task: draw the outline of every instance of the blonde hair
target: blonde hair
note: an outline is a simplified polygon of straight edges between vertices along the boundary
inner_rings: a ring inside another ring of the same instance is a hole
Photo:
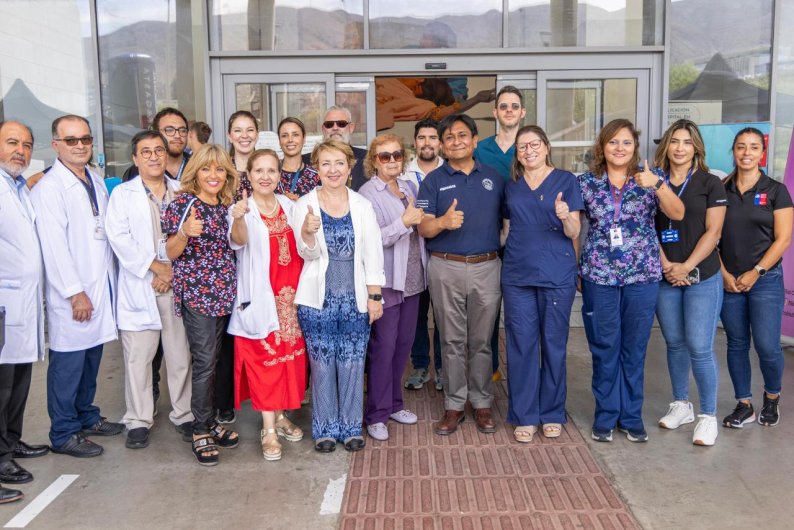
[[[315,168],[319,168],[319,157],[323,152],[335,150],[344,154],[346,158],[351,171],[356,163],[356,159],[352,149],[349,144],[335,140],[325,140],[314,147],[311,154],[311,165]]]
[[[368,179],[377,174],[377,169],[375,165],[375,160],[377,157],[377,149],[384,144],[393,142],[398,144],[403,152],[405,151],[404,145],[401,138],[398,135],[387,133],[375,137],[370,144],[366,157],[364,160],[364,175]],[[404,172],[406,165],[406,157],[404,153],[402,162],[401,173]]]
[[[205,144],[194,153],[189,160],[182,175],[180,191],[190,193],[197,196],[201,190],[196,176],[200,169],[214,165],[224,168],[227,174],[226,182],[218,194],[219,202],[225,206],[231,205],[239,184],[239,175],[226,151],[218,144]]]
[[[679,130],[685,130],[689,132],[695,152],[693,159],[693,167],[704,172],[710,171],[705,161],[706,155],[704,142],[697,126],[694,122],[684,119],[680,119],[673,123],[664,134],[655,153],[653,165],[662,169],[665,173],[669,173],[670,169],[670,163],[667,154],[674,133]]]

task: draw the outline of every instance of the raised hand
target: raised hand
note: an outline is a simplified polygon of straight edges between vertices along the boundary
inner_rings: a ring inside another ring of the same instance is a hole
[[[234,204],[231,210],[231,214],[234,219],[238,219],[244,217],[250,210],[248,203],[248,197],[247,190],[244,189],[242,193],[242,198],[238,202]]]
[[[562,200],[563,194],[562,192],[559,192],[555,200],[555,213],[560,220],[564,221],[568,219],[570,215],[569,207],[567,203]]]
[[[659,179],[659,177],[652,172],[647,160],[644,160],[644,167],[642,171],[635,174],[634,177],[635,182],[640,186],[644,188],[650,188],[656,185]]]
[[[203,221],[196,217],[196,208],[191,206],[190,215],[186,219],[182,226],[182,229],[185,235],[189,237],[200,237],[203,231]]]
[[[314,235],[319,229],[321,225],[321,221],[320,217],[314,214],[313,209],[311,205],[307,205],[307,213],[304,219],[301,231],[305,238],[313,237]]]
[[[406,227],[415,226],[419,224],[422,220],[424,216],[424,212],[423,209],[415,207],[415,203],[414,198],[409,196],[408,199],[408,204],[402,217],[402,222]]]
[[[444,215],[440,219],[442,227],[447,230],[455,230],[460,228],[464,221],[464,213],[457,210],[457,199],[453,199],[452,204]]]

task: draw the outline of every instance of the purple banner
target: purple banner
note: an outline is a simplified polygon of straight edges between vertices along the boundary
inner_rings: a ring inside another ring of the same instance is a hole
[[[782,264],[784,274],[785,290],[785,300],[782,323],[782,334],[784,342],[790,343],[794,343],[794,245],[790,245],[784,254]],[[794,190],[794,135],[792,135],[785,172],[784,183],[789,190]]]

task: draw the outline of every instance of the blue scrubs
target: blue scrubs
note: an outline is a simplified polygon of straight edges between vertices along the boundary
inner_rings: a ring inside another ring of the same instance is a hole
[[[523,178],[507,183],[505,193],[504,216],[510,219],[510,229],[505,249],[502,271],[502,286],[504,303],[509,395],[508,421],[516,427],[552,423],[565,423],[566,379],[566,353],[571,309],[576,290],[577,265],[572,240],[565,236],[562,221],[555,215],[555,199],[561,191],[572,215],[585,208],[576,178],[572,173],[555,168],[536,190],[531,190]]]
[[[474,158],[481,163],[493,167],[502,177],[507,183],[511,178],[511,166],[515,157],[515,145],[511,145],[505,153],[496,142],[496,137],[492,136],[478,141],[474,154]]]

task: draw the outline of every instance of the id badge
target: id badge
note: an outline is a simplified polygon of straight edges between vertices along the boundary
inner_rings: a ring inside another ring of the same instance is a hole
[[[622,231],[621,227],[615,227],[610,228],[610,244],[612,248],[620,247],[623,246],[623,240]]]
[[[661,241],[663,244],[674,243],[679,242],[680,238],[679,237],[679,231],[676,229],[669,229],[661,231]]]
[[[94,218],[96,222],[94,233],[94,239],[99,240],[105,240],[107,239],[105,231],[98,216]]]
[[[166,248],[167,239],[164,235],[162,238],[158,240],[157,249],[157,260],[161,262],[165,262],[170,263],[170,259],[168,258]]]

